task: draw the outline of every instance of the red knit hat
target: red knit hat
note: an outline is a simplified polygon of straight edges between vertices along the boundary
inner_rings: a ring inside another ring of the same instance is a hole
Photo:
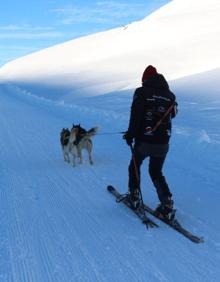
[[[142,82],[146,81],[148,79],[152,76],[156,74],[157,74],[157,72],[156,68],[151,65],[149,65],[145,70],[142,77]]]

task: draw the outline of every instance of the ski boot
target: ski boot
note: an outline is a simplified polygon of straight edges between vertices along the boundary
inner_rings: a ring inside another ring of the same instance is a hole
[[[141,200],[139,195],[139,191],[137,190],[135,190],[131,192],[129,188],[129,191],[125,194],[121,195],[121,197],[117,199],[118,204],[120,202],[126,201],[128,202],[130,207],[135,210],[139,208],[141,205]]]
[[[155,215],[161,219],[168,220],[166,221],[171,221],[175,218],[175,214],[176,210],[174,209],[173,208],[174,201],[169,198],[164,202],[159,204],[155,211]]]
[[[129,192],[128,195],[128,199],[132,209],[136,210],[137,209],[141,206],[141,201],[140,197],[139,192],[138,190],[134,190],[133,192]]]

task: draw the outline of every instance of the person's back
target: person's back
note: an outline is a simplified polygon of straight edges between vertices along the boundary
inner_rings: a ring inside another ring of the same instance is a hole
[[[164,77],[160,74],[156,74],[143,81],[142,87],[136,89],[132,105],[130,121],[129,128],[128,130],[136,140],[145,142],[153,144],[168,144],[171,133],[171,118],[174,114],[172,108],[172,115],[167,115],[163,120],[156,130],[153,130],[158,122],[162,119],[164,115],[168,110],[174,103],[175,99],[175,95],[169,90],[169,87]]]

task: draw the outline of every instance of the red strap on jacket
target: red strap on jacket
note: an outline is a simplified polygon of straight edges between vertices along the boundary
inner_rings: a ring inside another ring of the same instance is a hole
[[[168,109],[160,120],[159,120],[151,131],[152,132],[156,131],[156,130],[160,125],[162,122],[172,110],[176,103],[175,101]]]

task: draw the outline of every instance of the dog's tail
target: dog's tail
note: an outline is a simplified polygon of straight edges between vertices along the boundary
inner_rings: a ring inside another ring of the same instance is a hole
[[[85,137],[89,138],[92,137],[97,134],[99,128],[97,127],[99,126],[97,126],[92,128],[86,132]]]

